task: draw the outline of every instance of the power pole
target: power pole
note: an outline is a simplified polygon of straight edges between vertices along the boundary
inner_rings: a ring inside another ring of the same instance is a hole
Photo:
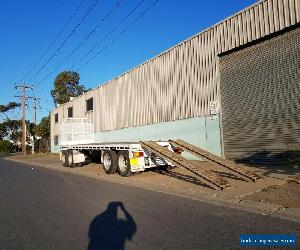
[[[37,100],[40,100],[40,98],[34,97],[28,96],[30,97],[26,97],[32,99],[33,101],[33,122],[36,126],[37,121],[36,123],[37,117]],[[34,154],[35,148],[35,137],[33,134],[32,145],[32,154]]]
[[[33,121],[36,126],[36,122],[37,118],[36,120],[37,114],[36,115],[37,111],[37,98],[35,98],[37,97],[33,98],[33,107],[34,111],[33,116]]]
[[[26,157],[27,152],[26,151],[26,90],[29,89],[33,89],[32,85],[27,85],[25,82],[21,85],[16,85],[15,88],[21,88],[22,90],[22,96],[14,96],[17,97],[21,97],[22,99],[22,152]]]
[[[26,98],[34,100],[33,101],[33,116],[32,120],[33,118],[33,122],[36,126],[37,114],[36,116],[37,112],[37,100],[41,100],[39,99],[41,98],[35,97],[30,96]]]

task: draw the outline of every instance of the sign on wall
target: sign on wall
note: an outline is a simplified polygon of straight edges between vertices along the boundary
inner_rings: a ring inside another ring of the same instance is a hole
[[[219,108],[218,101],[216,100],[212,101],[210,101],[210,115],[217,115],[219,112]]]

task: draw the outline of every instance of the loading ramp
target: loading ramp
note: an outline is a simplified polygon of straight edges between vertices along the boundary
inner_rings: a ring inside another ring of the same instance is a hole
[[[176,147],[178,147],[204,160],[212,163],[216,165],[220,165],[231,170],[236,173],[246,178],[246,179],[254,182],[258,180],[263,178],[263,177],[255,173],[240,166],[229,160],[224,159],[209,152],[202,149],[182,140],[178,139],[176,140],[169,140],[170,144]]]
[[[195,163],[186,159],[180,155],[152,141],[140,141],[141,146],[146,149],[160,157],[169,161],[173,163],[174,165],[179,166],[185,168],[195,174],[203,183],[216,190],[219,189],[224,189],[228,188],[232,186],[227,180],[219,176],[208,170],[206,170],[200,167]]]

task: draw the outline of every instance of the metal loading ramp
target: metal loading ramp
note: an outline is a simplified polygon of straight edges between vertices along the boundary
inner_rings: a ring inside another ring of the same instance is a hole
[[[174,140],[169,140],[170,144],[174,146],[178,147],[198,157],[202,158],[202,159],[215,164],[220,165],[231,170],[244,177],[246,177],[246,179],[254,182],[258,180],[263,178],[263,177],[234,163],[234,162],[227,160],[226,160],[211,153],[193,145],[189,143],[178,139],[179,140],[172,141]]]
[[[171,162],[175,165],[178,166],[183,167],[195,174],[201,181],[210,187],[216,190],[219,189],[225,189],[232,186],[227,180],[216,175],[210,171],[202,169],[199,166],[192,162],[162,146],[152,141],[141,141],[140,143],[142,147],[146,149],[160,157],[165,159]]]

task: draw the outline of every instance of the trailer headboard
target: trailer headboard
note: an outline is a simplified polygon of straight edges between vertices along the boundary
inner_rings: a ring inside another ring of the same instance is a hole
[[[66,118],[62,123],[60,127],[60,133],[61,137],[60,144],[63,145],[83,144],[90,143],[94,143],[94,126],[90,121],[89,119],[85,118]]]

